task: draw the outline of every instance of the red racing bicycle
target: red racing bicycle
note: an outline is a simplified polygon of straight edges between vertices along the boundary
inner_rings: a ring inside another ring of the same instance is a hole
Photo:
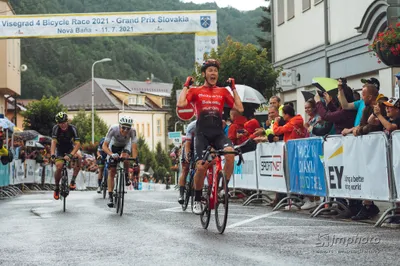
[[[227,179],[224,172],[223,172],[221,156],[228,154],[234,154],[239,156],[239,161],[237,165],[240,165],[243,161],[242,153],[240,149],[242,145],[235,147],[235,151],[213,150],[212,146],[208,146],[204,153],[202,164],[204,165],[208,160],[209,164],[206,175],[208,186],[203,189],[202,205],[205,206],[200,218],[203,229],[207,229],[210,221],[211,214],[211,210],[215,210],[215,217],[217,230],[221,234],[225,231],[228,215],[228,209],[229,197],[227,183]],[[224,210],[220,210],[222,206]]]

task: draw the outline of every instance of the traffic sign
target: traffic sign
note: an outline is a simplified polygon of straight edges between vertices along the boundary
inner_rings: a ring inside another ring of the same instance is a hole
[[[179,131],[177,132],[168,132],[168,138],[170,139],[181,138],[181,132]]]
[[[182,120],[187,121],[192,119],[195,113],[195,110],[193,104],[189,103],[187,106],[183,107],[177,107],[176,110],[177,116]]]

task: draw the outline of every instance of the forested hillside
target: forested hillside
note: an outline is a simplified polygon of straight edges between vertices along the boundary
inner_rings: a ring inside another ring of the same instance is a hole
[[[28,71],[22,73],[22,98],[40,98],[44,95],[59,95],[73,88],[91,77],[91,66],[94,61],[107,57],[112,58],[112,62],[96,65],[96,76],[105,78],[145,80],[152,72],[158,81],[172,82],[174,77],[182,78],[193,72],[194,56],[194,35],[155,35],[153,36],[131,37],[108,37],[86,38],[52,39],[23,39],[21,43],[22,63],[28,65]],[[240,42],[257,44],[257,37],[265,34],[256,26],[263,14],[261,9],[247,12],[243,12],[230,8],[219,8],[214,4],[208,4],[198,5],[190,3],[183,3],[178,0],[23,0],[10,0],[16,14],[82,13],[89,12],[155,11],[180,10],[206,10],[217,9],[219,28],[219,40],[221,44],[229,34],[235,40]]]

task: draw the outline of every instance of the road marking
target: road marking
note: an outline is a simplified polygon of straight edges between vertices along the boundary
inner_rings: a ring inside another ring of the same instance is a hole
[[[282,212],[278,211],[277,212],[273,212],[262,215],[256,216],[252,218],[244,220],[240,222],[235,223],[231,225],[227,226],[227,228],[234,228],[239,226],[245,224],[261,219],[272,216]]]
[[[163,201],[159,200],[143,199],[132,199],[135,201],[140,202],[155,203],[169,204],[173,203],[174,204],[178,204],[176,200],[176,202],[174,201]]]
[[[160,210],[160,211],[173,212],[185,212],[183,211],[181,206],[178,207],[174,207]]]

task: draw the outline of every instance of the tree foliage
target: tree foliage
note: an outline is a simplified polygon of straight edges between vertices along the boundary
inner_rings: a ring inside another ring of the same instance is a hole
[[[39,101],[32,102],[27,105],[27,110],[21,113],[24,118],[23,124],[24,130],[35,130],[41,134],[47,136],[51,135],[52,128],[55,124],[55,115],[61,111],[65,111],[65,107],[59,102],[59,98],[55,98],[51,96],[47,97],[43,96],[43,98]]]
[[[85,112],[84,110],[80,110],[74,117],[71,123],[76,127],[80,138],[81,143],[87,143],[91,142],[92,136],[92,121],[91,112]],[[107,133],[108,127],[105,121],[97,115],[96,111],[94,114],[94,141],[99,142]]]
[[[22,98],[33,98],[40,99],[42,95],[60,95],[83,83],[91,77],[91,66],[94,61],[106,57],[110,57],[113,61],[109,63],[96,65],[96,76],[104,78],[119,79],[145,80],[151,72],[159,80],[166,82],[173,82],[173,78],[177,77],[182,80],[190,73],[194,63],[195,53],[194,55],[193,35],[161,35],[130,37],[98,37],[94,38],[26,39],[21,40],[21,55],[22,63],[28,65],[28,70],[22,74]],[[257,36],[260,32],[256,25],[263,13],[260,8],[253,11],[241,12],[232,8],[218,8],[215,3],[208,3],[199,5],[192,3],[183,3],[179,0],[150,1],[146,0],[58,0],[47,1],[20,0],[10,0],[11,4],[17,15],[28,14],[83,13],[94,12],[120,12],[143,11],[196,10],[217,10],[219,40],[223,40],[229,35],[235,40],[247,43],[257,44]]]
[[[261,29],[261,30],[264,34],[264,37],[257,36],[257,40],[260,46],[263,48],[267,49],[268,57],[268,58],[270,62],[272,58],[271,55],[271,34],[270,36],[271,30],[271,20],[270,11],[265,7],[261,7],[261,8],[264,13],[264,14],[261,18],[261,20],[257,23],[257,27]]]
[[[182,89],[182,83],[179,79],[177,76],[174,80],[173,86],[171,91],[170,106],[172,107],[171,110],[170,115],[172,116],[169,118],[168,125],[168,131],[171,132],[175,131],[175,123],[180,120],[179,119],[176,113],[177,97],[177,91]]]
[[[218,59],[221,64],[218,83],[221,87],[227,85],[226,81],[231,77],[235,79],[236,84],[243,84],[251,87],[257,90],[267,98],[275,95],[278,91],[276,87],[276,81],[279,75],[279,72],[275,70],[273,66],[268,59],[268,54],[266,49],[260,49],[256,46],[252,44],[241,44],[243,43],[233,41],[229,36],[226,41],[222,45],[218,47],[217,51],[213,50],[206,58],[211,58]],[[197,74],[196,79],[199,84],[203,83],[205,79],[201,76],[200,69],[200,65],[197,65]]]

